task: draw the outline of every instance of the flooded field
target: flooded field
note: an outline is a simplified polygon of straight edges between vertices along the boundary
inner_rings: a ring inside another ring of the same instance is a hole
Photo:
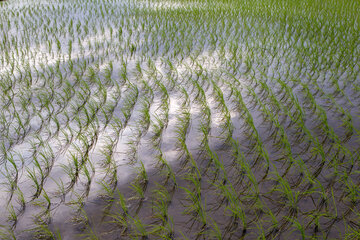
[[[360,239],[360,50],[359,1],[267,0],[150,0],[146,1],[128,0],[7,0],[0,3],[0,239],[286,239]]]

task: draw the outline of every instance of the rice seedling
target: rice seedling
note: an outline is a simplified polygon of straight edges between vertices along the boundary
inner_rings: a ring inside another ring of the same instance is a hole
[[[158,0],[58,1],[10,0],[0,2],[0,112],[0,211],[0,239],[112,239],[119,237],[126,239],[302,239],[357,239],[359,235],[359,105],[360,86],[358,0],[345,1],[221,0]]]

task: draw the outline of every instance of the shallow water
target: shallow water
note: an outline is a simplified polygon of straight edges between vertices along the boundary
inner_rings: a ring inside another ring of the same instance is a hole
[[[348,197],[345,176],[352,180],[351,184],[359,186],[359,87],[359,66],[336,57],[355,35],[346,35],[344,44],[337,40],[325,46],[317,60],[313,56],[318,44],[310,37],[315,33],[298,23],[291,27],[278,20],[245,15],[237,8],[230,10],[227,4],[196,3],[112,1],[105,2],[89,1],[17,1],[13,0],[0,7],[0,17],[3,40],[0,44],[0,66],[1,94],[6,97],[0,101],[1,112],[0,133],[1,148],[0,175],[0,214],[1,238],[7,239],[12,233],[19,239],[46,238],[45,229],[60,233],[63,239],[82,239],[94,235],[101,239],[140,239],[137,217],[149,232],[163,221],[154,213],[161,185],[172,195],[167,208],[173,238],[183,237],[213,239],[217,223],[224,239],[255,239],[262,233],[276,238],[299,237],[299,230],[288,219],[295,219],[304,226],[306,235],[339,238],[348,231],[344,225],[358,222],[354,208]],[[213,159],[217,157],[224,166],[228,179],[234,186],[246,218],[247,226],[246,235],[242,221],[231,219],[227,201],[221,199],[219,185],[225,178]],[[201,174],[199,199],[209,224],[205,226],[191,210],[189,196],[184,189],[197,190],[188,178],[197,168]],[[312,173],[314,191],[301,196],[297,201],[297,212],[290,212],[286,198],[281,192],[280,176],[288,182],[294,195],[311,189],[298,160]],[[111,222],[111,215],[121,211],[116,192],[112,203],[110,193],[105,191],[106,183],[125,196],[130,215],[127,228]],[[143,163],[149,180],[140,184],[145,188],[142,199],[130,185],[138,183]],[[257,182],[252,182],[234,155],[239,150]],[[160,164],[161,155],[175,174],[177,185],[166,177],[166,168]],[[319,215],[318,232],[308,213],[313,211]],[[342,54],[348,59],[357,54],[359,47]],[[158,118],[165,126],[156,139]],[[208,127],[207,142],[200,126]],[[320,193],[323,187],[327,200],[323,204]],[[149,239],[159,239],[159,233],[150,233]],[[254,189],[258,189],[258,200],[251,198]],[[333,221],[334,212],[345,219]],[[287,42],[283,40],[290,32],[294,34]],[[271,225],[277,220],[280,232]],[[346,128],[345,122],[351,122],[353,128]],[[280,141],[285,138],[290,148]],[[13,158],[17,169],[10,163]],[[164,88],[169,102],[167,106]],[[321,39],[326,35],[318,33]]]

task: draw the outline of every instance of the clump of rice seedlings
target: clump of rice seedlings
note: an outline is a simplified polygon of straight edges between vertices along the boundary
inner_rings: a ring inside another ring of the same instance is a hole
[[[189,97],[187,92],[184,88],[180,88],[183,95],[184,100],[182,101],[181,106],[180,112],[177,118],[178,123],[175,131],[176,131],[177,146],[179,153],[179,159],[182,159],[182,163],[183,162],[185,166],[190,159],[190,153],[186,143],[186,139],[188,132],[188,131],[190,124],[189,100]]]
[[[219,86],[213,81],[212,83],[213,91],[213,95],[215,96],[215,100],[217,103],[215,107],[215,110],[219,111],[221,115],[220,120],[221,124],[220,129],[221,129],[221,133],[224,137],[225,143],[228,143],[232,137],[233,131],[233,127],[234,129],[232,122],[230,112],[227,107],[223,94],[223,93]]]
[[[102,162],[102,166],[106,172],[105,171],[105,175],[104,180],[107,187],[108,187],[113,190],[110,192],[114,192],[117,185],[118,180],[117,177],[117,167],[116,163],[114,159],[114,150],[117,143],[116,139],[113,139],[110,137],[107,138],[108,141],[104,147],[104,150],[101,151],[104,157],[104,161]],[[109,179],[105,180],[107,178]]]
[[[219,208],[223,206],[225,207],[225,210],[230,217],[230,221],[225,228],[224,233],[224,237],[229,234],[230,238],[239,226],[243,227],[242,228],[242,237],[246,235],[248,225],[245,212],[244,207],[234,187],[228,178],[225,169],[224,165],[216,157],[215,162],[219,169],[220,173],[217,173],[222,177],[213,182],[215,189],[219,196],[219,205],[214,207]]]
[[[84,209],[80,208],[78,211],[77,217],[73,219],[77,224],[81,224],[82,226],[82,233],[81,233],[77,235],[83,239],[99,239],[98,234],[99,233],[95,232],[91,225],[90,219],[88,217]]]
[[[114,208],[115,206],[119,207],[119,209],[113,211],[108,214],[111,220],[109,222],[113,224],[116,229],[120,232],[120,236],[126,234],[129,229],[130,215],[127,201],[123,195],[118,190],[116,200],[114,200]]]
[[[162,153],[160,153],[159,157],[158,155],[159,160],[158,164],[159,166],[160,172],[165,178],[163,184],[172,186],[172,192],[178,186],[176,178],[176,174],[174,170],[168,162],[162,155]]]
[[[58,229],[56,232],[54,232],[50,229],[48,225],[40,224],[38,224],[35,228],[31,229],[33,236],[34,237],[38,239],[53,239],[60,240],[62,239],[61,234]]]
[[[152,213],[153,223],[149,232],[149,234],[155,237],[168,238],[172,238],[174,235],[173,218],[169,215],[168,210],[169,204],[171,203],[172,197],[166,188],[160,185],[156,188],[153,192]]]

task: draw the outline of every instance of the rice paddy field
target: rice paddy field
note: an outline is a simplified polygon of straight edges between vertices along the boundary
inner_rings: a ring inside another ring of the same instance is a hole
[[[0,239],[228,239],[360,239],[360,33],[359,18],[360,2],[355,0],[113,0],[8,0],[0,3]]]

